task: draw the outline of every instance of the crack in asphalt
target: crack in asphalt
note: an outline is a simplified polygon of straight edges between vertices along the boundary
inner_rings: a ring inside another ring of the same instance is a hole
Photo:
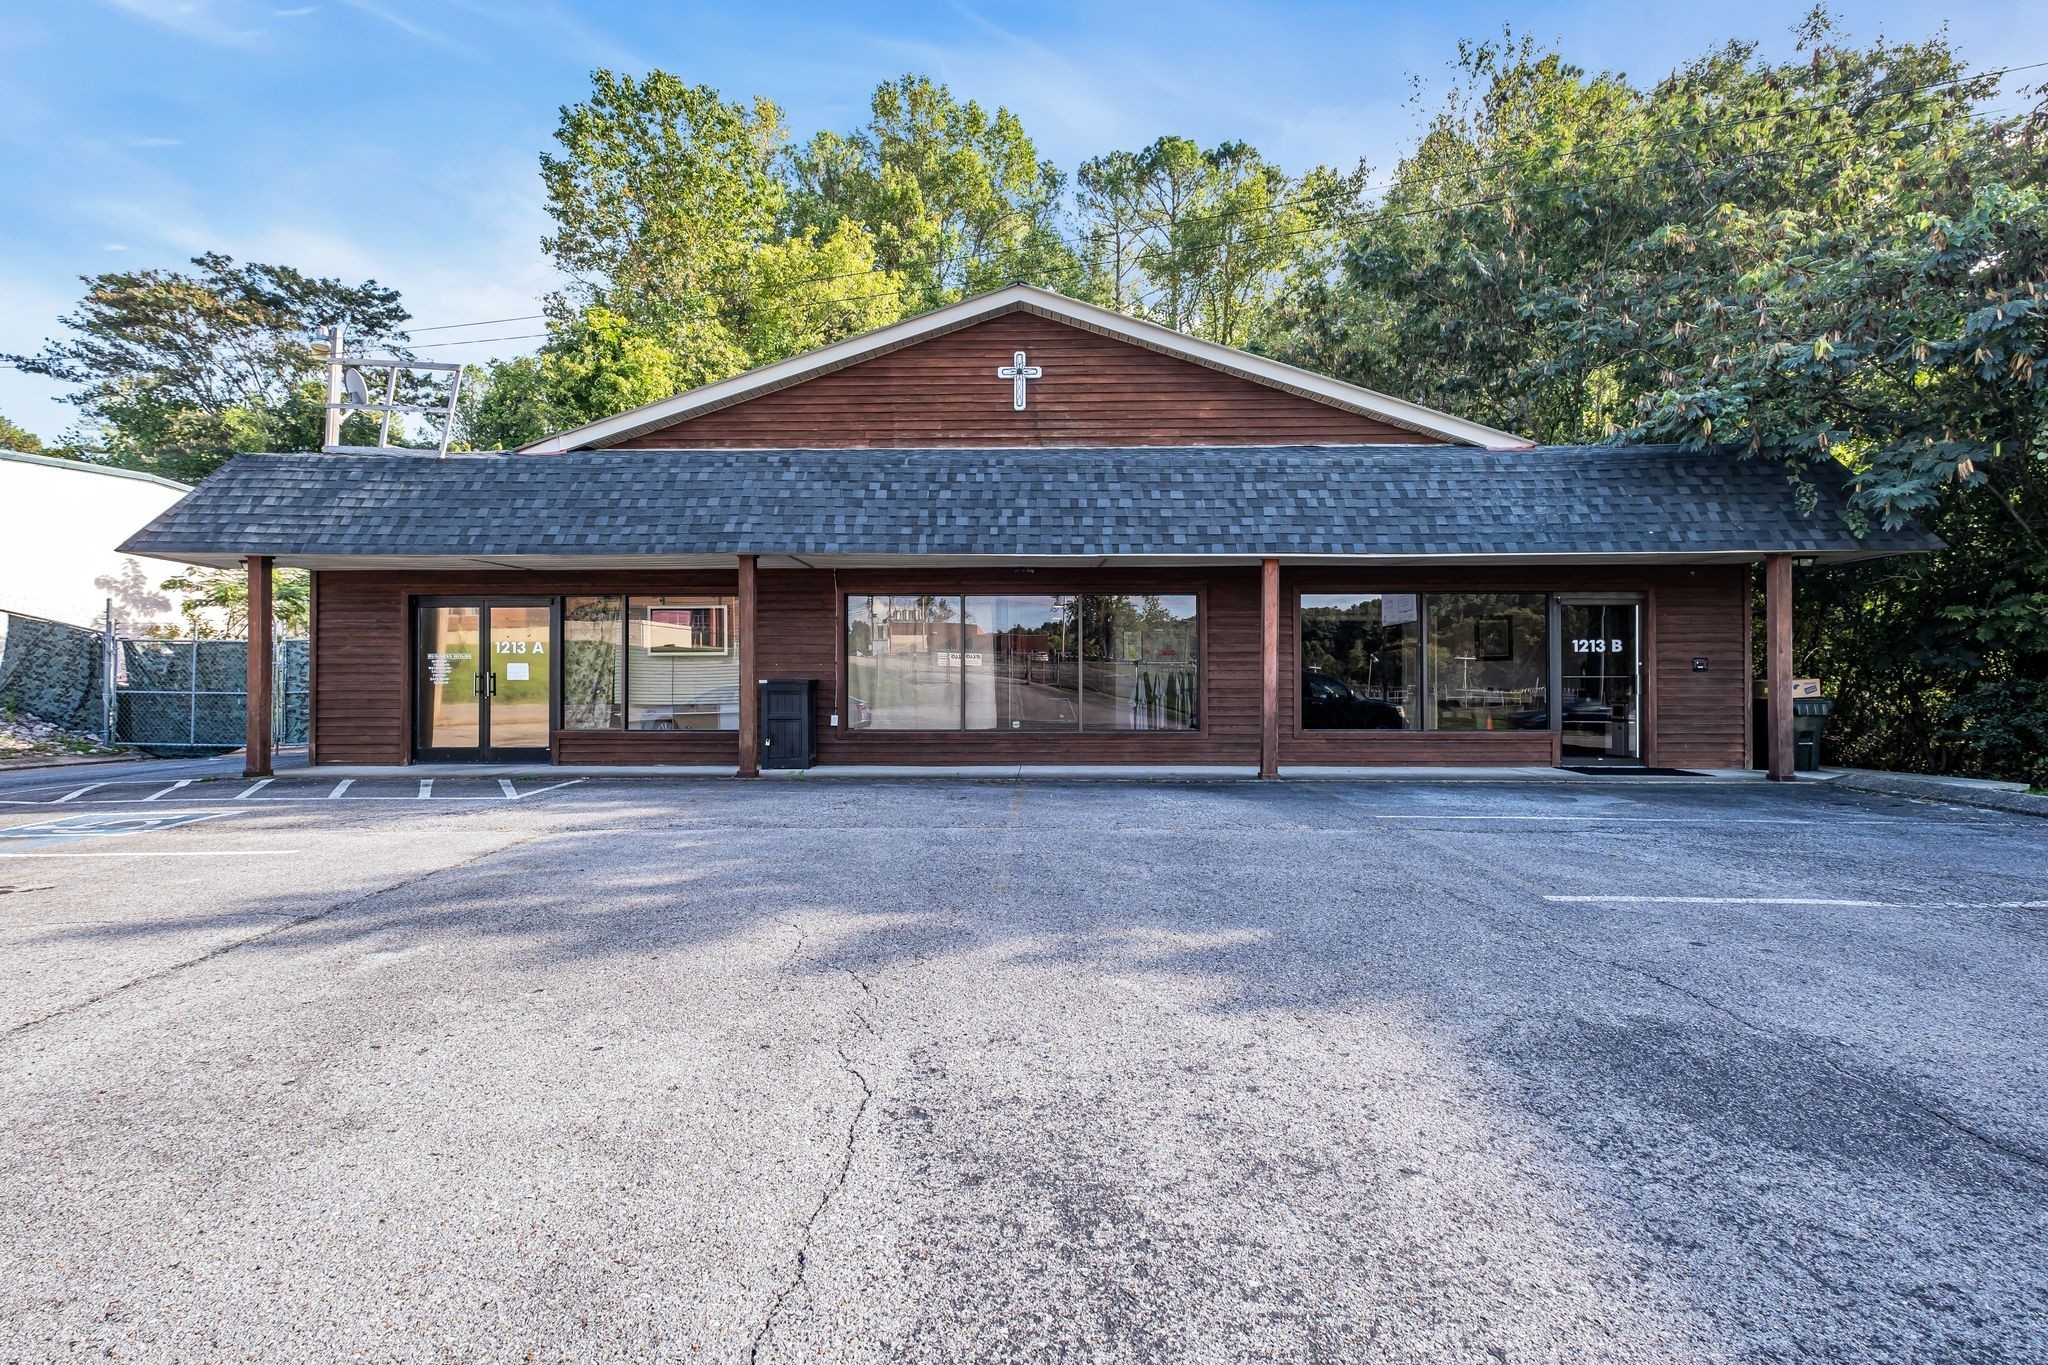
[[[208,963],[237,950],[323,920],[340,911],[361,906],[386,895],[413,887],[441,875],[465,869],[519,846],[547,836],[543,832],[517,838],[453,863],[443,864],[363,894],[334,902],[322,909],[289,918],[262,931],[219,945],[205,952],[145,974],[0,1031],[0,1040],[9,1040],[45,1024],[76,1014],[141,987]]]
[[[860,1095],[848,1120],[837,1163],[817,1202],[801,1227],[790,1278],[771,1300],[759,1326],[752,1335],[747,1358],[751,1365],[757,1365],[786,1305],[805,1285],[816,1226],[848,1181],[860,1125],[875,1095],[873,1084],[842,1043],[834,1046],[844,1070],[859,1084]],[[861,973],[849,967],[843,969],[862,990],[861,1003],[851,1011],[852,1016],[871,1037],[880,1037],[868,1013],[874,997],[871,985]]]

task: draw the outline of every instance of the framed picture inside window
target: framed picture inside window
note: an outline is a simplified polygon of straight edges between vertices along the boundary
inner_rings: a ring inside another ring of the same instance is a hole
[[[686,606],[651,606],[647,608],[646,652],[656,655],[696,654],[723,654],[729,652],[730,640],[726,608],[718,603]]]
[[[1512,618],[1507,615],[1488,615],[1474,618],[1474,652],[1478,659],[1485,661],[1511,661],[1514,655]]]

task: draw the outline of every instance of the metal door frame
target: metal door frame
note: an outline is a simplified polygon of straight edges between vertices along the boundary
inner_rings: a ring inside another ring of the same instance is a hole
[[[1646,594],[1639,592],[1566,592],[1552,594],[1550,628],[1551,652],[1551,729],[1558,735],[1561,759],[1585,766],[1646,767],[1649,670],[1645,658]],[[1635,682],[1632,723],[1635,737],[1634,754],[1625,758],[1602,756],[1583,758],[1563,752],[1564,665],[1566,654],[1566,637],[1562,628],[1564,609],[1569,606],[1630,606],[1634,611],[1634,628],[1632,632]]]
[[[493,682],[497,673],[491,649],[491,609],[501,606],[546,607],[549,613],[549,648],[554,652],[549,665],[549,731],[559,728],[561,608],[560,598],[545,596],[480,594],[417,595],[410,598],[408,663],[413,697],[412,752],[414,762],[551,762],[552,744],[543,747],[497,748],[490,745],[491,688],[479,696],[479,744],[474,748],[428,747],[421,742],[428,685],[421,663],[421,615],[424,610],[442,607],[475,606],[479,613],[479,648]]]

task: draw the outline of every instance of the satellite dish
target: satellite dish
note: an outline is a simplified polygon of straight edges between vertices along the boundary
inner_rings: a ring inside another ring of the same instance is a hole
[[[343,371],[343,385],[350,401],[359,404],[367,404],[369,400],[367,388],[364,379],[358,370],[351,368]]]

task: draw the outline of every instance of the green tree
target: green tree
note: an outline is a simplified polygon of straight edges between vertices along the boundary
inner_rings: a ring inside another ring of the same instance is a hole
[[[894,277],[875,270],[874,247],[858,224],[818,215],[794,226],[782,169],[785,136],[781,111],[771,101],[727,102],[714,90],[656,70],[640,81],[598,70],[588,102],[562,109],[555,152],[540,158],[554,231],[542,246],[575,284],[552,304],[569,347],[576,350],[597,333],[616,334],[612,323],[594,320],[599,309],[621,321],[629,334],[668,353],[672,380],[679,389],[710,382],[892,320],[902,312]],[[544,384],[558,413],[589,412],[593,376],[618,369],[599,363],[587,375]],[[649,356],[629,362],[629,389],[658,368]],[[533,387],[515,372],[504,376],[510,391]]]
[[[1795,483],[1848,481],[1856,520],[1926,519],[1952,546],[1928,560],[1806,575],[1805,658],[1840,695],[1843,745],[1866,760],[2017,774],[2048,741],[2048,651],[2037,627],[2047,602],[2041,288],[2046,279],[2039,114],[1983,115],[1998,81],[1968,73],[1947,43],[1847,45],[1818,13],[1801,25],[1801,58],[1768,63],[1747,43],[1724,46],[1645,88],[1612,74],[1591,75],[1523,41],[1464,47],[1460,83],[1357,236],[1340,280],[1303,280],[1286,301],[1287,357],[1548,441],[1728,442],[1748,456],[1782,462]]]
[[[42,443],[36,435],[0,414],[0,449],[11,450],[20,453],[37,453],[43,450]]]
[[[206,568],[193,566],[161,582],[162,589],[187,595],[179,608],[186,621],[186,635],[192,638],[246,639],[248,634],[248,585],[245,571]],[[310,576],[302,569],[276,569],[273,576],[273,614],[286,636],[303,637],[308,634],[310,606]]]
[[[1121,310],[1137,312],[1167,326],[1229,345],[1244,346],[1265,332],[1282,289],[1296,279],[1321,279],[1333,268],[1347,229],[1358,221],[1366,172],[1363,162],[1346,174],[1322,166],[1293,178],[1245,142],[1227,142],[1206,151],[1187,138],[1167,136],[1138,152],[1116,151],[1084,162],[1077,178],[1082,252],[1095,294]]]
[[[792,222],[828,232],[841,220],[850,220],[871,234],[879,267],[903,276],[906,313],[917,313],[1019,279],[1073,292],[1082,282],[1078,259],[1059,229],[1064,177],[1050,161],[1041,159],[1014,112],[957,100],[945,85],[908,73],[875,89],[866,126],[847,134],[821,132],[789,158]]]
[[[686,358],[609,308],[594,306],[571,319],[550,325],[550,337],[537,355],[493,364],[477,380],[473,402],[463,423],[465,444],[478,449],[510,449],[548,434],[654,402],[714,377],[700,369],[701,358]]]
[[[324,368],[307,346],[310,330],[341,318],[355,343],[386,347],[403,340],[406,312],[396,292],[371,281],[351,285],[276,265],[238,264],[225,255],[210,253],[193,258],[194,271],[142,270],[83,277],[87,292],[76,309],[60,320],[73,335],[49,342],[38,355],[5,357],[25,371],[81,386],[65,399],[81,408],[87,427],[74,443],[88,459],[188,480],[202,478],[235,451],[318,449],[323,427]],[[344,439],[374,440],[368,419],[356,418]]]

